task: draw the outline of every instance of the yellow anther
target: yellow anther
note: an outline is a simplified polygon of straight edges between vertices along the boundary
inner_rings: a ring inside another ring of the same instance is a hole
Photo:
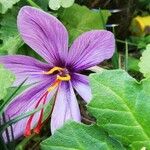
[[[53,84],[46,90],[49,92],[50,92],[56,88],[59,84],[61,81],[68,81],[72,78],[71,77],[69,74],[65,74],[65,76],[63,76],[57,75],[57,77]],[[51,74],[55,72],[56,71],[62,71],[65,69],[60,67],[59,67],[55,67],[53,68],[47,72],[44,72],[44,74]]]
[[[63,77],[59,75],[57,75],[57,80],[62,81],[69,81],[71,78],[69,74],[66,74],[65,77]]]
[[[49,92],[53,90],[59,85],[60,81],[58,80],[57,80],[46,90]]]
[[[56,71],[60,71],[64,70],[64,68],[58,67],[53,67],[53,68],[48,71],[49,72],[44,72],[44,74],[51,74],[55,72]]]

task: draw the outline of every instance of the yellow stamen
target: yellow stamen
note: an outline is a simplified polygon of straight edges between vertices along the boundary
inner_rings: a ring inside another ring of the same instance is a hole
[[[53,90],[59,85],[60,81],[58,80],[57,80],[46,90],[49,92]]]
[[[44,74],[51,74],[55,72],[56,71],[60,71],[64,70],[64,68],[58,67],[53,67],[53,68],[48,71],[49,72],[44,72]]]
[[[55,79],[54,83],[46,90],[49,92],[53,90],[58,86],[61,81],[69,81],[71,78],[72,77],[68,74],[63,75],[65,76],[57,75],[56,81]],[[60,67],[59,67],[55,67],[51,69],[47,72],[44,72],[44,74],[51,74],[55,72],[56,71],[62,71],[65,69]]]
[[[49,92],[53,90],[58,86],[61,81],[69,81],[71,78],[69,74],[68,75],[67,73],[65,77],[60,77],[62,76],[57,75],[57,79],[56,80],[47,90]]]
[[[57,76],[57,80],[64,81],[69,81],[71,78],[69,74],[66,74],[65,77],[58,75]]]

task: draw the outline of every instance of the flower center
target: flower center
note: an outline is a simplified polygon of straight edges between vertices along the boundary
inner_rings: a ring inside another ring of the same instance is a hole
[[[65,68],[57,67],[55,67],[51,69],[47,72],[42,72],[45,74],[49,75],[54,73],[57,72],[57,76],[56,80],[63,81],[69,81],[71,78],[69,74],[69,71]]]
[[[35,106],[35,110],[40,104],[41,102],[44,105],[46,102],[47,97],[49,92],[50,92],[56,88],[60,83],[60,82],[65,81],[69,81],[71,78],[70,74],[69,76],[69,71],[65,68],[57,67],[55,67],[51,69],[47,72],[44,72],[42,73],[48,75],[53,74],[56,72],[57,72],[56,80],[53,83],[47,90],[40,98],[37,102]],[[24,135],[27,137],[31,135],[31,126],[34,115],[33,113],[29,118],[27,122],[25,130]],[[40,112],[39,120],[38,121],[37,125],[34,129],[33,131],[36,133],[39,133],[41,128],[43,124],[42,122],[43,118],[44,108],[42,108]]]

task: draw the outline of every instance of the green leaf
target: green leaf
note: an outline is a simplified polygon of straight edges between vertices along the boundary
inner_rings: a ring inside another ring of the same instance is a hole
[[[110,71],[104,71],[100,74],[94,74],[90,75],[90,79],[93,93],[93,98],[88,107],[89,112],[97,119],[97,125],[103,127],[110,135],[114,137],[120,141],[125,145],[130,146],[133,150],[137,150],[143,147],[150,149],[150,124],[149,126],[150,118],[150,79],[144,80],[139,83],[135,79],[128,75],[125,71],[119,70],[114,70]]]
[[[61,6],[65,8],[69,8],[68,7],[72,6],[75,0],[49,0],[49,7],[53,10],[58,10]]]
[[[73,5],[75,0],[61,0],[61,6],[65,8],[67,8]]]
[[[140,59],[139,65],[140,69],[140,73],[141,71],[145,77],[150,77],[150,63],[149,65],[150,59],[150,43],[148,46],[147,44],[146,50],[142,53],[142,57]]]
[[[16,53],[19,48],[23,45],[23,42],[18,32],[16,22],[18,11],[19,10],[18,7],[15,7],[15,8],[4,15],[2,21],[0,23],[1,27],[0,34],[0,38],[3,42],[3,43],[0,47],[0,53],[5,52],[9,53],[7,54],[12,54]]]
[[[137,3],[139,8],[143,8],[143,7],[149,10],[150,10],[150,2],[147,0],[138,0],[137,2],[139,3]]]
[[[53,10],[58,10],[61,6],[60,2],[62,1],[60,0],[49,0],[49,7]]]
[[[37,108],[33,110],[29,111],[25,113],[22,113],[18,116],[8,121],[2,125],[0,127],[0,134],[4,132],[6,129],[7,128],[11,125],[14,124],[19,121],[27,117],[28,117],[37,112],[44,108],[45,108],[49,105],[47,104],[40,106]]]
[[[139,50],[140,49],[145,49],[148,43],[149,45],[150,41],[150,35],[145,35],[147,36],[141,36],[139,37],[135,36],[131,36],[129,37],[129,41],[131,41],[133,43],[137,44]]]
[[[27,0],[29,1],[27,2],[32,1],[42,9],[42,10],[47,11],[48,11],[49,7],[48,9],[48,4],[49,0],[43,0],[45,1],[41,0]],[[32,5],[31,4],[31,6],[32,6]]]
[[[21,0],[0,0],[0,13],[4,14],[4,12],[5,14],[7,10],[11,8],[12,8],[13,5],[20,1]]]
[[[122,150],[124,149],[119,142],[114,139],[110,137],[101,129],[95,125],[87,126],[88,125],[79,124],[75,122],[67,122],[64,127],[56,131],[56,133],[51,137],[47,139],[41,143],[41,149],[44,150],[93,150]]]
[[[64,11],[59,13],[58,15],[61,21],[64,23],[68,30],[70,35],[70,42],[71,42],[78,36],[82,33],[90,30],[97,29],[104,29],[105,23],[106,25],[107,20],[110,15],[110,12],[106,10],[102,10],[97,12],[89,9],[85,6],[82,6],[75,4],[73,6],[66,9],[64,9]]]
[[[26,87],[23,87],[24,82],[25,84],[26,79],[16,88],[17,87],[11,88],[9,88],[9,92],[5,97],[5,98],[1,104],[0,107],[0,116],[1,116],[6,105],[11,101],[13,97],[17,96],[21,91],[22,90]],[[13,92],[12,90],[13,88]]]
[[[2,51],[2,53],[7,51],[8,54],[15,54],[19,48],[23,45],[23,41],[22,40],[18,34],[14,35],[13,37],[9,37],[7,42],[6,40],[4,44],[3,45],[3,46],[0,47],[0,54]]]
[[[138,67],[139,59],[135,58],[131,56],[132,57],[128,57],[128,70],[133,71],[134,71],[138,72],[139,70],[139,65]]]
[[[6,96],[7,92],[7,90],[12,84],[15,79],[14,75],[8,70],[6,70],[1,64],[0,66],[0,101],[2,99]]]

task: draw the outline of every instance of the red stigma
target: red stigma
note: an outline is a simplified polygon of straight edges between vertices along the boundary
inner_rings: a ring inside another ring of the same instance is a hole
[[[28,120],[26,126],[24,134],[25,137],[27,137],[31,135],[31,125],[33,118],[35,114],[35,113],[31,115]],[[35,134],[36,133],[39,133],[42,126],[42,122],[44,109],[43,107],[40,112],[39,120],[38,121],[37,125],[34,129]],[[47,92],[42,95],[42,96],[38,101],[35,107],[35,110],[39,105],[40,103],[43,99],[43,106],[45,103],[47,98],[48,92],[47,90]]]

